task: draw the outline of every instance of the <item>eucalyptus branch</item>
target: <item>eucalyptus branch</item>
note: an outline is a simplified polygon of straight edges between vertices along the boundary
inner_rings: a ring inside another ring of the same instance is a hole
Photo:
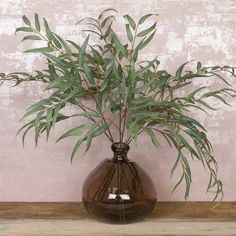
[[[93,118],[91,116],[87,115],[86,117],[90,120],[94,122],[96,125],[97,123],[97,121]],[[79,107],[85,112],[87,112],[86,108],[84,108],[86,107],[81,104],[78,104]],[[112,140],[109,135],[105,132],[104,131],[105,136],[112,142]]]
[[[64,54],[63,50],[59,49],[57,46],[53,45],[52,41],[48,39],[36,29],[35,28],[31,26],[31,28],[35,34],[36,33],[40,38],[41,36],[41,40],[42,39],[49,44],[48,45],[48,46],[54,49],[60,53],[61,55]]]
[[[171,147],[175,148],[178,155],[172,171],[172,175],[177,165],[181,165],[183,172],[175,188],[185,180],[185,200],[188,198],[191,182],[191,173],[189,163],[189,157],[201,161],[203,166],[207,166],[210,176],[207,192],[215,188],[215,201],[223,195],[222,184],[217,175],[218,165],[212,154],[212,147],[207,137],[205,128],[190,112],[193,107],[205,112],[209,109],[217,110],[207,99],[214,98],[228,105],[227,97],[236,97],[236,91],[227,79],[223,77],[223,73],[236,78],[236,66],[203,66],[201,62],[191,62],[194,67],[193,69],[186,69],[187,62],[181,65],[176,71],[175,76],[164,70],[159,69],[160,62],[156,58],[139,63],[137,69],[137,63],[140,51],[150,43],[156,33],[156,22],[150,26],[140,30],[141,26],[147,19],[156,14],[148,14],[141,17],[137,23],[128,15],[123,16],[127,21],[126,30],[128,45],[120,40],[112,26],[113,15],[102,19],[103,15],[109,9],[102,12],[98,18],[86,18],[94,28],[87,31],[100,36],[100,42],[95,46],[91,46],[88,36],[81,45],[69,40],[65,40],[50,30],[47,21],[43,18],[45,34],[41,32],[41,24],[37,14],[35,14],[34,24],[24,15],[23,20],[26,26],[18,28],[15,32],[31,33],[22,40],[42,40],[47,43],[47,47],[35,48],[25,51],[29,53],[41,53],[48,59],[46,74],[38,70],[38,75],[34,76],[27,74],[16,73],[7,75],[0,73],[0,83],[15,81],[17,86],[20,82],[40,81],[47,84],[47,94],[51,92],[50,96],[37,102],[27,109],[25,116],[36,114],[36,118],[23,126],[24,131],[22,141],[30,128],[35,128],[35,140],[36,144],[41,133],[46,132],[47,137],[56,123],[71,117],[63,114],[63,107],[69,104],[76,105],[84,112],[75,115],[83,115],[91,122],[72,128],[61,137],[78,136],[79,138],[72,152],[72,158],[83,141],[87,143],[87,151],[90,147],[93,138],[103,134],[114,144],[114,139],[111,130],[112,125],[119,134],[119,141],[129,144],[144,132],[148,136],[153,145],[159,147],[158,135],[162,135]],[[214,76],[221,81],[219,90],[204,86],[196,88],[193,82],[199,78],[208,80]],[[94,105],[82,104],[81,98],[86,99],[91,96]],[[113,114],[112,118],[106,116],[108,110]],[[186,94],[182,95],[182,91],[190,91]],[[73,46],[74,52],[67,43]],[[91,50],[87,51],[88,45]]]
[[[104,123],[107,124],[106,120],[100,107],[97,101],[97,100],[93,94],[91,94],[91,96],[96,104],[96,105],[98,108],[100,114],[102,118]],[[108,128],[109,137],[112,143],[114,143],[114,140],[109,127]],[[85,82],[89,88],[89,85],[87,81],[85,79]]]

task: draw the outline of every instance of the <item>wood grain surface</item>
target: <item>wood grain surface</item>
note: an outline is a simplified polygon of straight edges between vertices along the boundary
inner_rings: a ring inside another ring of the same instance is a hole
[[[63,219],[80,219],[91,218],[85,210],[81,202],[45,202],[47,203],[41,202],[37,203],[33,202],[32,203],[14,202],[0,202],[0,219],[46,219],[50,218]],[[205,218],[210,220],[215,219],[225,221],[229,220],[236,221],[236,202],[222,202],[217,208],[211,209],[213,203],[207,202],[157,202],[156,206],[149,218],[155,218],[164,219],[168,218],[177,219],[190,219],[192,220],[200,218]]]
[[[0,203],[0,236],[79,236],[132,236],[155,236],[167,235],[179,236],[183,235],[194,236],[200,235],[229,236],[236,236],[236,202],[223,202],[216,208],[210,210],[211,204],[208,202],[159,202],[150,217],[141,222],[124,225],[117,225],[102,223],[90,217],[84,209],[81,203],[12,203]]]

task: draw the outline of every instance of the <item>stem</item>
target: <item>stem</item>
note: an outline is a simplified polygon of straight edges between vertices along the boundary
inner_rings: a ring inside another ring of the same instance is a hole
[[[0,82],[2,79],[2,82],[7,81],[17,81],[15,82],[19,81],[24,82],[28,81],[26,82],[32,81],[39,82],[48,83],[50,82],[44,79],[37,80],[32,76],[26,79],[20,78],[12,78],[10,75],[9,77],[7,76],[4,78],[0,79]]]
[[[104,122],[104,123],[108,125],[108,123],[106,122],[106,118],[105,118],[99,105],[97,102],[97,101],[93,94],[91,94],[91,96],[95,102],[98,108],[99,112],[100,113],[102,118]],[[114,142],[114,140],[110,130],[109,125],[108,128],[109,129],[107,129],[110,136],[110,139],[113,144]],[[85,82],[88,87],[89,87],[89,85],[86,79],[85,78]]]
[[[38,35],[45,41],[50,44],[50,48],[51,47],[58,51],[62,54],[64,54],[63,50],[60,49],[54,45],[53,45],[51,41],[49,40],[43,35],[38,31],[35,28],[31,27],[34,32]],[[92,95],[91,95],[95,102],[97,106],[102,117],[103,122],[106,124],[107,124],[106,120],[107,119],[103,116],[102,111],[97,102],[95,97]],[[109,136],[105,131],[105,134],[109,140],[113,143],[114,143],[114,140],[110,130],[108,126],[108,130]],[[90,116],[86,116],[88,119],[96,123],[97,123],[96,120],[95,120]],[[83,106],[82,104],[80,105],[78,105],[82,110],[86,112],[86,110]],[[85,80],[86,83],[89,88],[89,85],[87,81]],[[45,109],[47,110],[52,107],[48,107],[48,108]],[[96,111],[90,108],[89,109],[94,111]],[[64,102],[65,101],[61,101],[60,103]],[[71,61],[71,58],[68,59]],[[114,123],[113,120],[112,122]]]
[[[121,127],[122,123],[121,116],[121,109],[119,109],[119,130],[120,142],[122,142],[122,134]],[[121,102],[120,103],[121,105]]]
[[[122,116],[121,121],[124,117],[123,127],[122,134],[122,143],[123,141],[125,129],[126,117],[127,112],[125,108],[125,111],[123,117]]]
[[[86,118],[87,118],[94,122],[95,123],[97,123],[95,119],[90,116],[86,116]],[[78,104],[78,105],[84,112],[88,112],[87,111],[83,106],[82,104]],[[104,132],[104,133],[108,139],[112,142],[112,140],[106,132]]]
[[[31,29],[42,38],[42,39],[50,44],[50,48],[51,47],[55,49],[61,53],[62,54],[64,54],[63,50],[62,50],[54,45],[53,45],[51,41],[49,40],[37,30],[31,26]]]
[[[118,129],[119,131],[120,141],[121,143],[123,139],[122,130],[122,116],[121,112],[122,114],[122,109],[119,109],[119,123]],[[100,21],[97,21],[98,27],[99,30],[102,36],[102,39],[106,42],[104,43],[109,44],[111,43],[107,41],[106,37],[104,37],[103,30],[102,32],[101,26],[99,22]],[[116,56],[114,52],[112,52],[114,51],[110,49],[110,51],[114,58],[117,64],[121,66],[123,72],[124,74],[124,71],[121,64],[120,65],[119,61]],[[120,97],[119,101],[120,99],[119,104],[121,108],[121,98]],[[120,84],[119,85],[120,87]]]
[[[128,104],[128,97],[130,90],[130,86],[128,86],[126,97],[125,105],[124,114],[122,118],[121,117],[121,121],[123,118],[123,123],[122,138],[123,139],[121,139],[123,143],[123,141],[125,130],[126,119]],[[135,42],[137,35],[138,25],[135,30],[133,41],[131,45],[132,54],[133,55],[134,50]],[[132,56],[129,58],[129,62],[130,64],[128,65],[132,66],[131,65]],[[128,136],[126,140],[127,140],[128,143],[128,141],[131,137]],[[131,140],[130,141],[131,143]]]

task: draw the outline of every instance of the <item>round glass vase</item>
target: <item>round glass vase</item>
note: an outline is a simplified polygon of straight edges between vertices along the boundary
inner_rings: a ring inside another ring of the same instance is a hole
[[[82,194],[83,204],[87,212],[99,220],[111,223],[124,224],[138,221],[149,215],[153,209],[156,203],[156,191],[151,179],[138,164],[128,159],[127,155],[129,148],[129,144],[119,142],[117,143],[113,143],[111,147],[114,154],[113,159],[107,159],[102,162],[89,174],[84,183]]]

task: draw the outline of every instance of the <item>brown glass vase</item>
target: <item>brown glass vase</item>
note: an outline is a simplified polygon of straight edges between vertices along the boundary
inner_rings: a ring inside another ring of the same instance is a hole
[[[83,193],[82,193],[84,208],[93,216],[102,221],[121,224],[129,223],[138,221],[144,218],[150,214],[154,207],[156,202],[156,192],[153,184],[150,178],[138,164],[132,161],[127,158],[127,153],[129,149],[129,145],[125,143],[113,143],[111,147],[114,153],[114,157],[111,159],[107,159],[100,163],[89,175],[86,179],[83,186]]]

